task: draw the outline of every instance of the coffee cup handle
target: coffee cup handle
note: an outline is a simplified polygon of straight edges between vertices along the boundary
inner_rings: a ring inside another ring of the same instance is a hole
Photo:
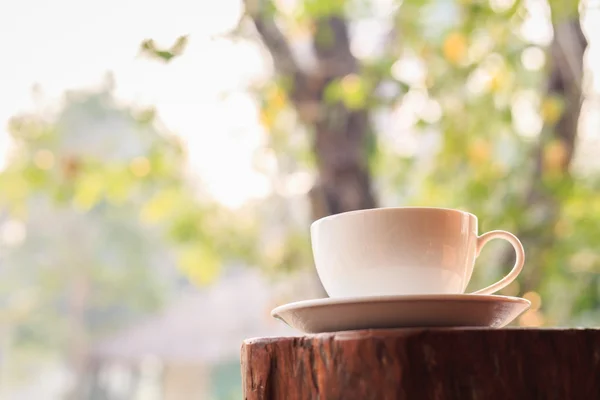
[[[516,279],[522,270],[525,258],[524,249],[518,238],[514,235],[506,231],[498,230],[485,233],[477,238],[476,257],[479,255],[484,245],[491,240],[498,239],[503,239],[509,242],[514,248],[516,255],[516,261],[511,271],[503,278],[497,282],[489,286],[474,292],[471,294],[491,294],[507,286]]]

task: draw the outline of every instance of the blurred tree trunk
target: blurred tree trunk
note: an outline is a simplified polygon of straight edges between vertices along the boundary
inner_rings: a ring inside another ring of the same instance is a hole
[[[257,0],[246,0],[246,8],[264,44],[271,54],[277,75],[290,83],[288,94],[302,121],[314,132],[313,149],[317,163],[318,176],[317,181],[310,193],[313,219],[342,212],[375,207],[376,203],[373,193],[371,175],[368,167],[367,152],[371,134],[368,111],[364,108],[349,108],[341,102],[333,103],[327,102],[324,97],[325,90],[331,82],[342,80],[346,77],[350,80],[358,71],[359,66],[355,57],[351,54],[347,22],[339,15],[330,15],[317,18],[312,39],[312,48],[317,62],[315,67],[310,70],[303,69],[297,62],[288,40],[276,24],[271,11],[273,6],[269,1]]]
[[[89,292],[90,290],[89,280],[84,271],[81,271],[74,277],[70,287],[69,300],[69,309],[70,349],[69,360],[74,376],[74,386],[68,396],[68,400],[79,400],[87,397],[88,381],[89,345],[88,340],[85,317],[88,305]]]
[[[579,15],[575,15],[567,19],[554,24],[554,37],[549,50],[549,76],[547,86],[547,99],[542,107],[542,113],[545,118],[545,123],[535,153],[535,167],[525,201],[527,215],[533,216],[531,223],[523,227],[522,231],[518,233],[531,259],[540,260],[540,264],[525,269],[522,290],[524,292],[537,288],[540,282],[546,254],[552,247],[556,239],[555,233],[561,217],[561,204],[559,190],[569,190],[570,172],[576,145],[578,125],[583,99],[583,57],[588,44],[581,28]],[[505,266],[515,259],[511,248],[503,258]],[[558,183],[560,189],[555,188]]]
[[[75,252],[65,255],[64,264],[66,268],[65,273],[68,280],[66,288],[68,320],[68,360],[73,376],[73,386],[65,398],[69,400],[78,400],[87,398],[89,386],[90,337],[88,332],[86,316],[89,308],[90,298],[92,288],[88,268],[85,262],[85,254],[89,252],[90,243],[77,222],[64,218],[65,227],[63,233],[69,237],[73,243],[78,243],[80,252]]]

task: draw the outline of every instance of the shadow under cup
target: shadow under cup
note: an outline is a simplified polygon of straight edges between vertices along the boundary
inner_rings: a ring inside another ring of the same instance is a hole
[[[330,297],[430,294],[463,294],[471,277],[477,250],[477,218],[472,214],[456,210],[433,208],[408,208],[386,208],[356,211],[326,217],[314,222],[311,227],[311,240],[316,267],[322,284]]]

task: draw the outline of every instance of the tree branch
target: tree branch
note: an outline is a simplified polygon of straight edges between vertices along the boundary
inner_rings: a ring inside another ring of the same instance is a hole
[[[250,16],[259,35],[272,56],[274,65],[278,74],[293,76],[302,72],[296,61],[288,41],[275,22],[273,15],[275,7],[270,0],[245,0],[246,12]]]
[[[561,173],[568,177],[574,156],[578,129],[578,124],[583,97],[582,81],[583,69],[583,58],[587,44],[580,25],[579,18],[577,17],[554,26],[554,37],[550,50],[550,71],[547,90],[548,95],[557,95],[564,99],[565,107],[560,119],[556,124],[544,127],[534,154],[535,166],[525,199],[525,206],[528,212],[538,212],[542,214],[537,222],[516,233],[522,240],[528,252],[544,252],[552,248],[555,241],[554,227],[560,218],[561,209],[559,200],[543,185],[545,152],[548,142],[555,140],[559,142],[565,152],[560,165]],[[528,274],[526,273],[522,291],[534,290],[539,284],[543,267],[542,265],[534,265]],[[515,258],[511,248],[500,258],[503,265],[507,265]],[[543,256],[535,258],[543,261]]]
[[[350,42],[348,30],[346,22],[343,18],[336,15],[326,17],[316,20],[316,31],[313,43],[313,49],[319,63],[319,71],[325,78],[341,78],[348,74],[358,72],[358,64],[356,59],[350,50]]]

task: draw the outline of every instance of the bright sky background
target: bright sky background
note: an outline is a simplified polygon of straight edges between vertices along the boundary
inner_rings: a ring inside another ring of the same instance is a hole
[[[261,146],[264,134],[258,122],[258,110],[252,99],[244,93],[243,86],[250,78],[265,73],[269,69],[255,44],[233,44],[229,41],[212,37],[234,28],[242,11],[241,0],[103,0],[5,0],[0,2],[0,49],[2,56],[0,67],[0,166],[9,145],[6,123],[11,116],[34,107],[32,89],[36,83],[41,88],[44,103],[53,104],[67,89],[83,89],[100,83],[108,71],[113,71],[116,83],[116,95],[128,103],[156,106],[161,119],[170,130],[180,135],[187,144],[192,170],[200,176],[217,199],[227,205],[236,207],[249,198],[263,196],[270,190],[267,178],[252,169],[253,150]],[[160,45],[170,45],[181,34],[190,34],[190,43],[184,55],[167,65],[138,56],[140,43],[145,39],[152,38]],[[547,41],[549,33],[542,14],[536,12],[537,17],[526,29],[532,41]],[[591,46],[588,56],[589,65],[596,71],[600,70],[600,58],[597,47]],[[600,121],[599,113],[589,113],[586,132],[597,132]],[[586,23],[587,34],[596,38],[600,35],[600,24]],[[357,44],[362,48],[371,48],[367,32],[361,30]],[[590,18],[599,19],[598,8],[589,9]],[[600,93],[600,80],[595,79],[593,87]],[[232,95],[223,100],[222,95],[228,92]]]
[[[44,103],[52,104],[68,89],[83,89],[100,83],[108,71],[113,71],[116,83],[116,95],[121,99],[139,105],[155,105],[161,119],[169,129],[182,137],[187,144],[191,166],[202,178],[215,197],[226,204],[234,206],[251,197],[264,195],[269,186],[265,178],[251,168],[253,150],[261,144],[263,134],[258,123],[258,110],[250,97],[244,93],[243,87],[249,78],[268,70],[257,46],[248,44],[234,45],[227,40],[210,38],[235,27],[242,10],[239,0],[200,1],[180,0],[106,0],[102,1],[76,0],[20,0],[16,1],[0,1],[0,48],[2,55],[0,66],[0,163],[9,145],[6,123],[11,116],[34,107],[32,89],[35,84],[40,84]],[[190,42],[184,56],[167,65],[138,56],[140,43],[145,39],[152,38],[160,45],[170,45],[181,34],[190,34]],[[224,101],[222,95],[228,92],[230,96]]]

